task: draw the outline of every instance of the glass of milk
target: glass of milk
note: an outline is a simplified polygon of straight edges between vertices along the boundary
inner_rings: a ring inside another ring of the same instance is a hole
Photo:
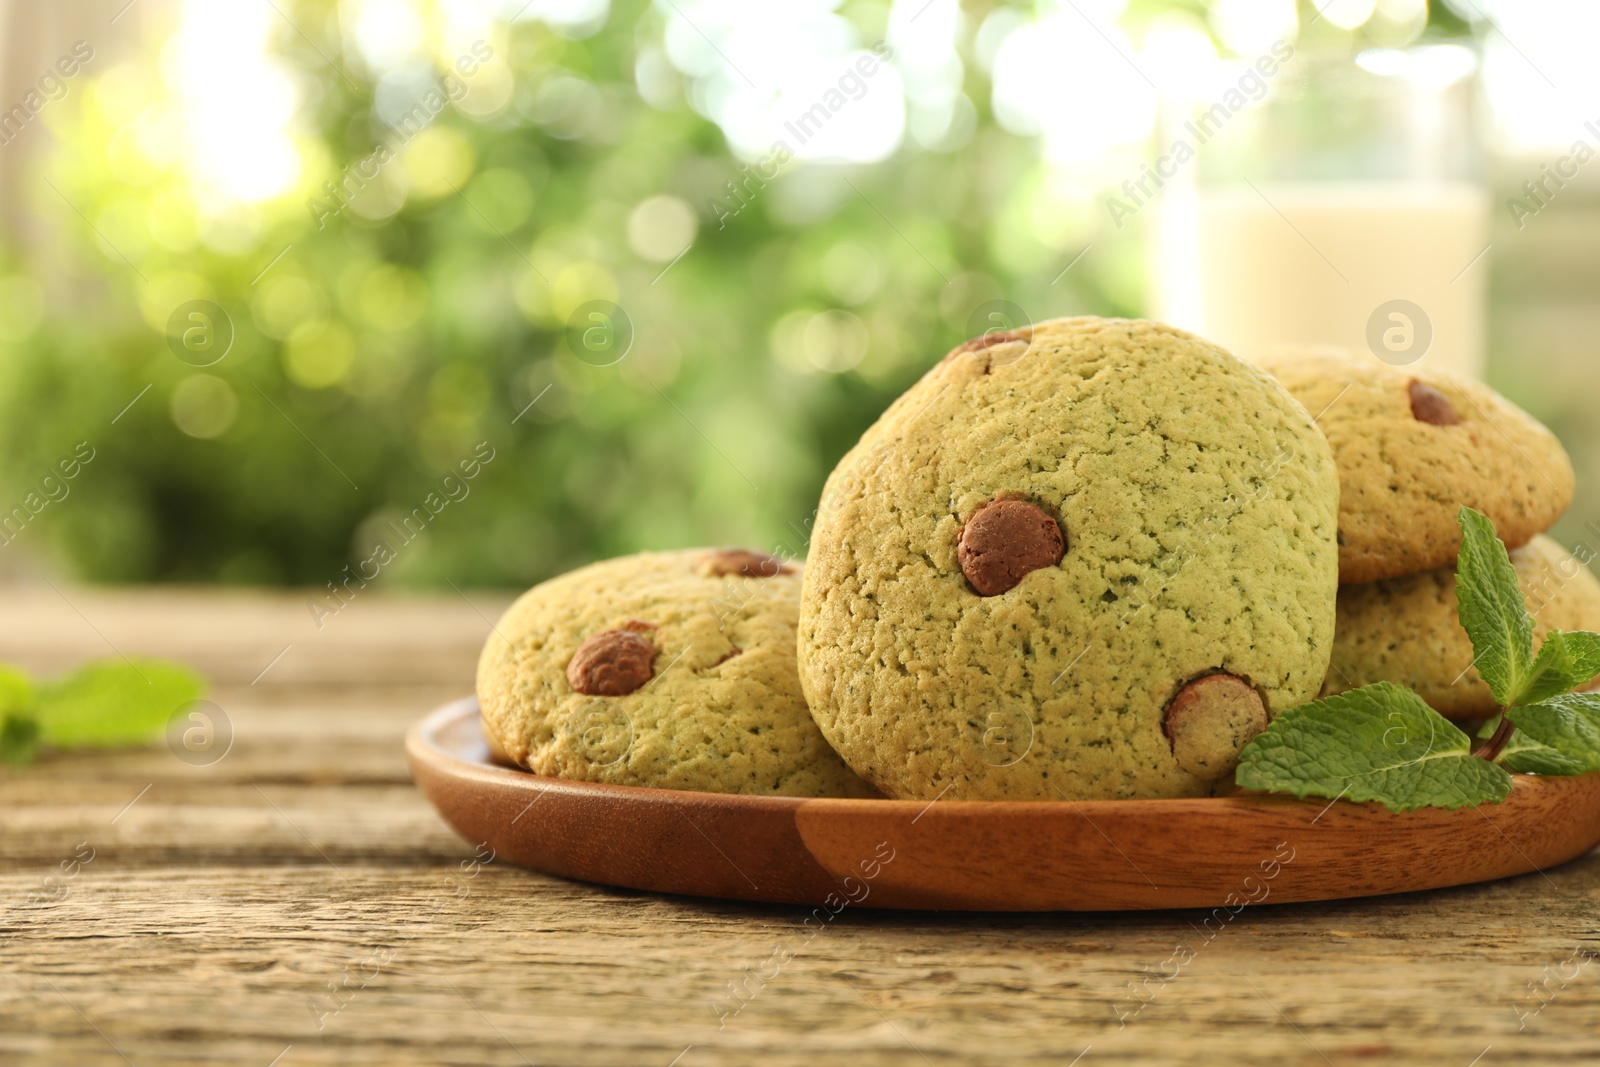
[[[1281,346],[1331,344],[1370,352],[1392,364],[1434,366],[1481,377],[1484,359],[1490,201],[1476,128],[1476,54],[1466,46],[1437,44],[1336,56],[1295,54],[1281,64],[1263,101],[1196,126],[1193,105],[1167,115],[1172,138],[1194,142],[1194,164],[1181,168],[1162,196],[1155,233],[1153,312],[1159,318],[1193,330],[1243,356]]]

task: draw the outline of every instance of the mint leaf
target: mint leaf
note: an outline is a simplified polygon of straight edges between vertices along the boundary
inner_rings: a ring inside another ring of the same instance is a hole
[[[22,713],[12,712],[0,717],[0,751],[0,761],[15,767],[29,763],[34,759],[38,737],[38,725],[34,719]]]
[[[1600,669],[1600,635],[1582,631],[1567,633],[1552,630],[1547,636],[1531,668],[1529,677],[1518,696],[1518,703],[1526,705],[1537,704],[1550,697],[1565,693],[1591,680]]]
[[[1518,695],[1520,701],[1529,704],[1535,704],[1549,697],[1570,691],[1576,683],[1573,658],[1567,647],[1565,636],[1558,630],[1548,634],[1531,667],[1529,676]]]
[[[120,658],[94,662],[38,687],[36,707],[40,741],[58,748],[107,747],[143,744],[160,735],[173,711],[198,697],[205,686],[197,674],[180,664],[151,659],[125,660]]]
[[[1452,809],[1505,800],[1513,785],[1505,769],[1473,755],[1470,738],[1410,691],[1392,683],[1381,682],[1285,711],[1242,750],[1235,780],[1241,787],[1271,792],[1378,802],[1399,813],[1430,805]]]
[[[1518,731],[1502,753],[1499,763],[1512,773],[1558,776],[1582,774],[1588,769],[1583,762],[1564,755],[1557,750],[1540,744]]]
[[[1540,704],[1511,708],[1505,714],[1518,729],[1512,740],[1522,736],[1556,753],[1561,758],[1558,762],[1542,756],[1543,762],[1568,766],[1577,765],[1579,770],[1543,771],[1539,773],[1580,773],[1600,769],[1600,694],[1566,694],[1551,697]]]
[[[1496,761],[1513,773],[1526,773],[1559,776],[1585,773],[1584,761],[1567,756],[1555,749],[1537,742],[1522,731],[1516,730]],[[1478,734],[1480,741],[1492,738],[1501,720],[1499,715],[1482,726]]]
[[[1562,633],[1564,649],[1571,663],[1570,674],[1573,687],[1583,686],[1600,674],[1600,633],[1585,631],[1573,631]]]
[[[0,663],[0,716],[27,712],[31,706],[34,696],[34,687],[30,677],[17,669]]]
[[[1480,513],[1463,505],[1459,513],[1463,542],[1457,566],[1458,619],[1470,638],[1475,653],[1474,664],[1498,704],[1503,707],[1520,703],[1533,668],[1533,623],[1526,610],[1525,598],[1505,547],[1497,538],[1492,523]]]
[[[34,694],[32,681],[27,675],[10,666],[0,665],[0,762],[19,767],[34,760],[39,730],[31,708]]]

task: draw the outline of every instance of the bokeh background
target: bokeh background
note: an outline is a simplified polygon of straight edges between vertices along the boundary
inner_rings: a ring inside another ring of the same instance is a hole
[[[1600,162],[1568,182],[1547,209],[1518,229],[1502,203],[1600,118],[1599,13],[1591,4],[1550,0],[1333,0],[1317,9],[1291,0],[764,2],[756,0],[117,0],[4,6],[0,115],[0,502],[3,572],[94,580],[325,586],[358,569],[390,586],[525,585],[591,559],[647,548],[730,542],[799,555],[822,478],[883,406],[1004,299],[1030,317],[1143,312],[1153,269],[1147,219],[1113,227],[1103,201],[1151,155],[1163,103],[1212,100],[1274,38],[1334,50],[1439,39],[1471,42],[1482,51],[1482,124],[1494,197],[1488,378],[1562,434],[1580,469],[1579,505],[1556,532],[1600,546],[1599,430],[1595,422]],[[831,117],[802,141],[787,125],[820,101]]]

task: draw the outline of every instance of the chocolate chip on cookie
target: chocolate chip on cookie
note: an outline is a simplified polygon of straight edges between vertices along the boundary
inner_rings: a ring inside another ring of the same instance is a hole
[[[967,520],[958,537],[958,559],[961,570],[976,591],[983,596],[994,596],[1012,589],[1030,572],[1058,564],[1066,552],[1066,539],[1057,521],[1035,505],[1020,500],[1002,499],[983,505]]]
[[[965,354],[979,352],[996,346],[1017,343],[1031,346],[1031,333],[1018,330],[1009,330],[1003,331],[993,330],[966,341],[949,352],[941,362],[945,362]]]
[[[1256,365],[1276,377],[1316,420],[1335,456],[1340,478],[1339,518],[1340,582],[1349,586],[1454,566],[1461,544],[1459,510],[1464,504],[1486,515],[1507,547],[1516,548],[1552,526],[1571,503],[1575,482],[1571,461],[1559,440],[1546,427],[1483,383],[1439,369],[1395,367],[1364,352],[1299,346],[1257,354]]]
[[[1459,424],[1462,420],[1450,400],[1439,389],[1413,379],[1409,387],[1410,406],[1414,417],[1419,421],[1433,425],[1446,426]]]
[[[567,679],[573,690],[587,695],[604,696],[618,696],[634,692],[650,680],[656,648],[650,640],[631,629],[620,629],[601,632],[588,638],[569,661],[566,670]]]
[[[733,549],[699,546],[663,552],[650,552],[597,562],[543,582],[520,597],[492,629],[480,659],[476,684],[485,735],[510,762],[540,775],[609,784],[753,795],[864,797],[878,795],[830,748],[808,708],[796,664],[802,564],[796,559],[778,574],[757,557],[748,580],[709,573],[707,561],[728,559]]]
[[[1246,743],[1267,727],[1266,709],[1260,694],[1242,678],[1226,673],[1216,673],[1203,676],[1187,684],[1173,699],[1166,710],[1163,727],[1177,762],[1186,772],[1207,782],[1222,778],[1236,766],[1239,752]]]
[[[1030,339],[1024,333],[1015,330],[987,332],[965,342],[956,349],[957,353],[979,351],[997,345],[1015,342],[1026,342]]]
[[[1018,338],[959,356],[929,371],[866,432],[827,480],[809,543],[797,640],[799,669],[811,716],[845,761],[893,798],[979,800],[1100,800],[1210,795],[1216,768],[1207,760],[1204,779],[1181,766],[1163,726],[1169,702],[1187,684],[1220,668],[1257,682],[1268,715],[1313,700],[1325,677],[1336,617],[1338,472],[1314,413],[1252,367],[1202,339],[1157,323],[1079,317],[1018,327]],[[1275,454],[1283,456],[1239,512],[1236,485]],[[1388,393],[1388,411],[1422,437],[1458,437],[1416,424],[1397,402],[1411,373]],[[1107,609],[1108,586],[1124,599]]]
[[[722,576],[735,575],[754,578],[768,578],[793,572],[792,567],[767,554],[743,549],[725,549],[709,553],[704,557],[700,569],[704,576]]]

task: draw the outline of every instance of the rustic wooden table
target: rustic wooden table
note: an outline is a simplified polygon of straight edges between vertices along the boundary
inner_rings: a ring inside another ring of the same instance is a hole
[[[46,673],[113,651],[179,657],[205,671],[234,734],[225,756],[206,766],[183,761],[166,748],[52,757],[0,779],[0,1061],[9,1064],[626,1064],[646,1067],[844,1063],[1442,1064],[1596,1062],[1600,1051],[1600,859],[1593,855],[1542,875],[1459,889],[1340,904],[1249,906],[1206,942],[1192,913],[1003,915],[846,912],[807,944],[797,909],[660,897],[563,881],[475,858],[412,787],[400,744],[405,730],[431,707],[470,690],[477,648],[506,599],[488,594],[402,599],[367,593],[317,630],[303,597],[165,591],[116,593],[44,587],[10,592],[0,624],[0,658]],[[769,963],[784,948],[795,957],[779,969]]]

